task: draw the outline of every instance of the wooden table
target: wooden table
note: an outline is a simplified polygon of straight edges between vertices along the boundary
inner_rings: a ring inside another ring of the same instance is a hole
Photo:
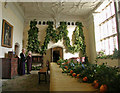
[[[39,83],[39,85],[41,81],[45,81],[47,84],[47,79],[48,69],[49,68],[45,67],[41,69],[40,70],[38,73],[39,82],[38,80]],[[45,79],[43,80],[41,80],[40,76],[41,74],[45,75]]]

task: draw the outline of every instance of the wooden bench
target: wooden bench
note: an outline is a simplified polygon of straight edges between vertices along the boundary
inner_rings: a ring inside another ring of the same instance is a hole
[[[45,67],[41,69],[40,70],[38,73],[39,83],[39,85],[41,81],[45,81],[47,84],[47,79],[48,69],[49,68]],[[40,76],[41,74],[45,75],[45,79],[43,80],[41,80]]]

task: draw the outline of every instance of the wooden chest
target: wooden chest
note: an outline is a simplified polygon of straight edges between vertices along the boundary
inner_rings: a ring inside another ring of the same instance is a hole
[[[18,70],[17,72],[18,68],[18,59],[16,58],[10,58],[12,59],[8,58],[2,58],[0,59],[2,63],[2,78],[5,79],[10,79],[16,76],[17,74],[18,76]]]

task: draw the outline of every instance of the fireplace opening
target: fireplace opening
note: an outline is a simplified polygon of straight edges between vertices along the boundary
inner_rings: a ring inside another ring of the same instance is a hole
[[[57,62],[59,59],[60,55],[60,51],[59,50],[55,50],[54,52],[53,50],[53,62]]]

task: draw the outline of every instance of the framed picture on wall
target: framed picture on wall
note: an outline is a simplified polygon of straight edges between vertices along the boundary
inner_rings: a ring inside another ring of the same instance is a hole
[[[12,44],[13,36],[13,26],[5,20],[3,18],[2,31],[2,45],[3,47],[12,48]]]

